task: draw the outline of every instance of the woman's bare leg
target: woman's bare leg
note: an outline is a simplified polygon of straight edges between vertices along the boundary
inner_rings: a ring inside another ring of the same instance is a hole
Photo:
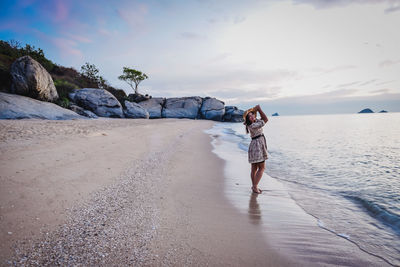
[[[252,163],[251,166],[251,176],[252,184],[254,187],[255,181],[255,177],[258,167],[257,163]]]
[[[252,187],[252,191],[255,193],[261,193],[261,192],[257,187],[257,175],[259,168],[259,163],[252,163],[251,166],[251,171]]]
[[[258,163],[257,162],[257,167],[258,167],[256,172],[255,175],[255,179],[253,185],[258,192],[258,185],[261,179],[265,169],[265,160],[264,162]]]

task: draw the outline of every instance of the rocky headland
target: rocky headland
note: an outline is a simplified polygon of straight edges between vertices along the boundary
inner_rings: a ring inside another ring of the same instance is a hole
[[[225,122],[242,122],[243,111],[234,106],[225,106],[224,102],[212,97],[202,97],[198,96],[167,98],[136,94],[125,95],[121,90],[109,90],[98,88],[81,88],[69,90],[63,106],[55,104],[60,99],[51,76],[41,64],[29,56],[23,56],[14,61],[10,67],[11,87],[9,91],[0,93],[0,119],[12,119],[35,118],[55,120],[104,117],[111,118],[149,119],[170,118],[204,119]]]

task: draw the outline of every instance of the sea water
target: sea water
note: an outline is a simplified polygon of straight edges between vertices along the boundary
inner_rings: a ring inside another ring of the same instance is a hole
[[[387,113],[383,114],[357,114],[290,116],[270,117],[264,129],[268,147],[269,158],[266,162],[266,173],[284,185],[293,200],[307,213],[313,217],[320,228],[335,234],[340,238],[357,245],[360,250],[380,258],[393,265],[400,265],[400,113]],[[208,132],[214,136],[220,136],[219,142],[224,142],[224,148],[220,151],[228,151],[224,159],[234,158],[239,153],[244,160],[251,139],[245,132],[243,123],[218,123]]]

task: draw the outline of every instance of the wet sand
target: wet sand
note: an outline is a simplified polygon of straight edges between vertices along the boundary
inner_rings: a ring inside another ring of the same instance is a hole
[[[177,120],[138,120],[101,119],[97,120],[51,121],[34,120],[0,121],[0,177],[0,260],[1,264],[78,265],[190,265],[285,266],[290,264],[290,257],[282,257],[267,243],[259,228],[250,222],[228,202],[223,193],[224,183],[224,162],[211,152],[210,137],[202,131],[211,127],[213,123],[209,121]]]

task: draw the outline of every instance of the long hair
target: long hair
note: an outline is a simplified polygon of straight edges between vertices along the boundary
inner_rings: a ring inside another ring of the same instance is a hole
[[[246,116],[244,124],[245,126],[246,134],[247,134],[249,133],[248,126],[252,124],[252,123],[249,118],[249,114],[254,112],[249,112]]]

